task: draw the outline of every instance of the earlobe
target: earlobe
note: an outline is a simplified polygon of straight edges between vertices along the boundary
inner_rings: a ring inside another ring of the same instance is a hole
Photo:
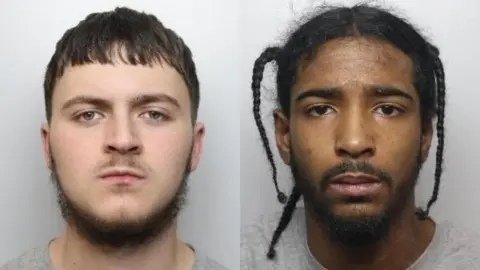
[[[290,143],[289,123],[288,119],[281,110],[275,110],[274,113],[275,137],[278,150],[282,159],[286,165],[290,165],[291,154]]]

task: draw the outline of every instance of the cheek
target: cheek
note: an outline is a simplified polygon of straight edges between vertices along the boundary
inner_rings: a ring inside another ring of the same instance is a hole
[[[335,131],[337,128],[337,121],[332,121],[332,119],[325,119],[317,120],[307,119],[303,116],[298,116],[296,117],[292,117],[291,124],[291,136],[295,141],[301,151],[305,153],[315,154],[316,157],[320,153],[326,156],[334,154],[335,144]]]
[[[73,189],[86,191],[87,186],[85,182],[92,178],[91,174],[95,167],[101,159],[101,152],[100,152],[102,140],[95,133],[89,132],[88,136],[86,136],[77,130],[70,130],[67,128],[60,128],[51,130],[50,137],[51,154],[53,157],[58,175],[61,180],[62,184],[66,190]]]
[[[411,176],[412,169],[417,165],[417,158],[420,154],[421,140],[421,134],[417,131],[410,129],[397,129],[389,132],[379,138],[379,146],[377,150],[378,152],[375,158],[378,164],[382,164],[381,166],[389,171],[394,178],[405,179]]]
[[[332,133],[312,125],[297,123],[299,124],[292,123],[291,145],[293,154],[294,154],[298,164],[308,174],[309,178],[318,178],[322,172],[332,166],[337,165],[332,163],[335,159],[334,142],[332,138]]]
[[[80,163],[91,160],[94,160],[96,155],[100,152],[104,138],[104,134],[100,128],[79,128],[72,126],[70,123],[60,122],[52,126],[50,133],[50,142],[53,149],[56,153],[55,154],[62,157],[62,162],[65,158],[70,162],[75,161],[72,163]]]
[[[178,124],[167,129],[152,131],[145,131],[140,134],[144,150],[145,155],[150,156],[154,156],[157,161],[161,163],[170,163],[185,159],[185,154],[188,154],[192,144],[192,133],[190,129],[184,125]]]
[[[102,132],[99,128],[83,129],[76,128],[72,128],[67,124],[63,125],[59,125],[57,129],[53,130],[50,135],[51,137],[51,142],[58,146],[59,150],[62,151],[62,155],[74,158],[80,161],[82,157],[87,156],[91,156],[94,152],[98,152],[101,147],[104,137]]]
[[[186,132],[166,132],[159,134],[154,134],[148,135],[143,138],[144,148],[144,153],[145,163],[146,161],[153,172],[167,178],[181,179],[181,177],[189,160],[188,159],[190,153],[192,141],[191,135]]]

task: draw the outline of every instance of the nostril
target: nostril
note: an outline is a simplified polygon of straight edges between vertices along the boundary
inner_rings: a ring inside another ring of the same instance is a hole
[[[338,157],[345,158],[357,159],[361,158],[374,156],[375,152],[374,148],[370,147],[365,147],[363,148],[336,148],[336,153]]]
[[[130,154],[133,153],[138,153],[141,151],[141,147],[137,145],[113,145],[111,144],[106,146],[106,152],[109,153]]]

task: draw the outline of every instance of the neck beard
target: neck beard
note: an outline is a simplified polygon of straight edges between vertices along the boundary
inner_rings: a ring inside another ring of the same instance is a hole
[[[383,211],[375,215],[364,215],[357,213],[352,216],[341,216],[334,213],[330,202],[321,191],[321,183],[306,178],[303,172],[305,171],[301,166],[297,158],[293,154],[291,166],[291,170],[295,183],[298,187],[304,199],[305,206],[308,213],[328,236],[330,240],[339,243],[347,248],[351,248],[372,246],[379,243],[387,237],[391,228],[392,222],[399,217],[405,208],[414,190],[422,164],[419,155],[417,158],[416,166],[411,169],[410,180],[394,190],[393,198],[388,201]]]
[[[76,230],[79,235],[91,244],[105,251],[112,251],[124,249],[133,250],[146,246],[160,238],[172,226],[185,204],[187,191],[188,190],[187,181],[190,171],[190,154],[183,174],[183,178],[176,193],[170,202],[165,207],[156,206],[150,214],[145,218],[133,221],[120,221],[106,222],[79,207],[76,203],[69,198],[63,189],[52,158],[52,169],[51,178],[57,192],[57,200],[62,216],[66,222]]]

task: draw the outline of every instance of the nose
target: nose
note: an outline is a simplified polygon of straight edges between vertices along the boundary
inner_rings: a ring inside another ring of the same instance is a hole
[[[368,116],[362,115],[361,112],[356,111],[345,115],[339,119],[340,121],[337,126],[335,148],[336,155],[344,159],[367,159],[375,155],[376,147],[373,132],[373,123],[369,121]]]
[[[137,133],[135,126],[130,120],[126,119],[114,119],[108,126],[107,137],[105,143],[105,153],[131,154],[137,154],[141,153],[142,149],[142,145]]]

